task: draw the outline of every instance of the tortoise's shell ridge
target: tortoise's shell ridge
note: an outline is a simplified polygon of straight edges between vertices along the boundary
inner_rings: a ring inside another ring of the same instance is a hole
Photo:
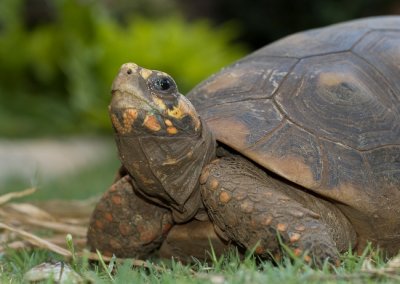
[[[188,96],[219,142],[227,145],[265,168],[302,187],[362,212],[368,212],[368,217],[385,215],[379,205],[393,198],[393,206],[387,206],[388,214],[400,214],[400,206],[395,206],[400,200],[400,17],[393,16],[362,19],[299,33],[270,44],[242,59],[203,82],[191,91]]]

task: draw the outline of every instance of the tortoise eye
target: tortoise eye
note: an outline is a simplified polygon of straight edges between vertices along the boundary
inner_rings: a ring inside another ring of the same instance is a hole
[[[157,77],[159,78],[155,78],[153,82],[153,86],[155,90],[163,92],[169,92],[169,91],[174,89],[175,87],[175,82],[171,79],[167,77]]]

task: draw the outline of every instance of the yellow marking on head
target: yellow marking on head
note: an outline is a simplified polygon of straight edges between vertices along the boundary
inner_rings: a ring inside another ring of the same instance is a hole
[[[177,133],[178,132],[177,128],[176,128],[172,126],[173,127],[167,127],[167,131],[169,135],[170,133],[172,135]]]
[[[158,131],[162,128],[161,127],[159,123],[154,115],[147,115],[144,120],[143,125],[147,127],[149,129],[153,131]]]
[[[138,113],[136,109],[127,109],[123,114],[123,118],[124,130],[125,128],[127,132],[130,132],[132,129],[132,125],[136,119],[138,115]]]
[[[195,130],[197,131],[200,127],[201,123],[200,120],[197,115],[194,117],[192,117],[195,123]]]
[[[180,96],[178,100],[178,105],[173,107],[172,109],[167,109],[167,115],[176,119],[180,120],[186,116],[190,116],[195,126],[195,130],[198,130],[201,124],[200,120],[194,108],[188,99],[183,96]]]
[[[201,124],[201,123],[196,111],[191,103],[186,97],[182,96],[181,96],[179,100],[178,106],[182,113],[186,114],[184,115],[189,115],[192,119],[195,125],[195,130],[198,130]]]
[[[111,117],[112,123],[115,128],[116,129],[118,133],[124,134],[123,131],[124,133],[124,128],[120,123],[116,115],[114,114],[112,114]]]
[[[132,125],[137,117],[137,110],[133,109],[127,109],[123,114],[123,123],[121,124],[117,116],[114,114],[111,115],[112,124],[113,124],[118,133],[122,134],[126,134],[132,131]]]
[[[154,96],[153,101],[161,110],[165,110],[166,108],[166,106],[162,99],[158,98],[159,97]]]
[[[140,71],[140,75],[141,75],[143,79],[147,80],[149,77],[153,72],[153,71],[147,69],[143,69],[143,67]]]
[[[177,119],[181,119],[185,114],[182,112],[181,108],[175,106],[171,109],[168,109],[167,111],[168,115]]]

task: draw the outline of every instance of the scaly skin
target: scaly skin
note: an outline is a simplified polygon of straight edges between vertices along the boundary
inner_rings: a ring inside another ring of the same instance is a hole
[[[208,220],[203,221],[193,220],[184,224],[174,225],[170,210],[158,206],[144,199],[136,194],[130,176],[124,176],[126,170],[122,168],[117,175],[116,181],[104,195],[98,203],[93,213],[88,232],[88,245],[93,250],[97,249],[105,255],[110,256],[114,255],[124,258],[130,258],[134,257],[145,258],[155,255],[168,259],[172,257],[187,263],[193,261],[193,257],[203,261],[210,258],[210,249],[211,245],[216,254],[220,255],[225,252],[231,247],[229,243],[222,240],[216,235],[212,223]]]
[[[125,176],[112,185],[108,191],[104,194],[94,210],[88,230],[88,245],[93,250],[97,249],[107,256],[111,256],[114,254],[119,257],[135,257],[144,258],[148,257],[159,248],[173,224],[170,211],[146,201],[135,193],[129,176]]]
[[[320,266],[327,260],[336,265],[339,261],[338,251],[347,249],[347,245],[355,242],[355,233],[347,219],[337,210],[312,196],[270,177],[251,163],[240,157],[233,157],[225,157],[214,161],[204,169],[200,180],[203,199],[213,222],[218,226],[223,235],[249,250],[255,248],[255,253],[264,258],[270,257],[271,252],[274,257],[280,257],[281,251],[277,235],[279,234],[283,243],[291,248],[296,255],[303,255],[305,260]],[[304,255],[307,251],[310,255]]]

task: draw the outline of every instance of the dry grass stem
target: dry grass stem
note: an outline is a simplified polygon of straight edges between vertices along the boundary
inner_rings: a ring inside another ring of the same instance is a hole
[[[45,211],[31,204],[27,203],[13,203],[5,205],[5,209],[9,212],[11,210],[21,214],[22,215],[29,216],[34,219],[53,221],[56,219],[52,216],[52,215]]]
[[[64,256],[69,257],[71,256],[71,253],[67,250],[54,244],[43,239],[33,234],[17,228],[8,225],[0,222],[0,229],[2,229],[10,231],[15,233],[26,241],[37,247],[50,250]]]
[[[0,196],[0,227],[3,231],[0,235],[0,251],[4,251],[6,248],[17,249],[24,249],[32,246],[48,250],[59,254],[69,259],[73,256],[66,246],[65,235],[69,234],[73,235],[74,246],[80,250],[75,255],[96,261],[100,261],[99,256],[95,253],[85,250],[86,244],[86,233],[91,213],[98,198],[92,198],[82,201],[66,201],[58,200],[44,201],[32,204],[30,203],[7,203],[12,199],[26,196],[35,192],[35,188],[22,191],[10,193]],[[132,259],[133,266],[149,268],[148,262],[142,260]],[[50,233],[51,237],[40,237],[34,233],[38,228],[45,229]],[[101,256],[102,260],[106,262],[110,262],[112,258],[105,256]],[[152,265],[152,269],[163,271],[164,269],[158,266]],[[116,262],[121,262],[125,259],[115,259]]]
[[[66,233],[65,234],[69,233],[74,236],[76,236],[85,237],[86,235],[87,228],[82,226],[78,226],[60,223],[58,222],[54,222],[44,221],[36,219],[27,219],[26,222],[33,225],[44,228],[52,230],[56,232]]]
[[[11,192],[0,196],[0,205],[6,203],[12,199],[24,197],[33,194],[36,190],[36,188],[29,188],[27,189],[22,191],[16,192]]]

